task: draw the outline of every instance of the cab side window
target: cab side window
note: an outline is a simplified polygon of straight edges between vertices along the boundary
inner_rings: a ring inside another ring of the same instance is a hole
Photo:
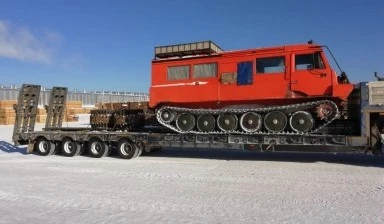
[[[197,64],[193,65],[193,78],[202,78],[213,77],[217,76],[217,63],[208,63],[204,64]]]
[[[175,80],[188,79],[189,77],[189,65],[185,65],[181,66],[174,66],[168,67],[167,72],[167,79],[170,80]]]
[[[323,69],[325,68],[324,63],[321,57],[320,53],[315,53],[313,54],[309,54],[295,55],[295,69],[298,70],[317,69]]]
[[[284,56],[280,56],[278,57],[258,58],[256,60],[256,73],[260,74],[275,73],[284,73],[285,71],[285,58]]]

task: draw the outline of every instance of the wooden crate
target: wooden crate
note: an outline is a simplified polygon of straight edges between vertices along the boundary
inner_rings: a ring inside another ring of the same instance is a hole
[[[67,114],[70,115],[84,114],[86,113],[86,109],[84,108],[68,108],[67,110]]]
[[[114,104],[112,103],[102,103],[101,106],[101,108],[99,106],[99,109],[108,109],[109,110],[114,109],[113,105],[114,107]]]
[[[36,118],[36,122],[39,123],[45,123],[47,118],[47,115],[37,115]]]
[[[66,104],[66,108],[81,108],[82,106],[82,101],[67,101]]]
[[[37,108],[37,115],[46,115],[47,114],[45,108]]]
[[[72,115],[77,114],[74,112],[76,112],[75,108],[67,108],[65,113],[68,115]]]
[[[81,108],[81,109],[78,114],[87,114],[87,109],[85,108]]]
[[[17,102],[16,100],[0,100],[0,108],[13,108],[13,105],[18,103]]]
[[[85,114],[90,114],[92,109],[93,110],[98,109],[96,108],[84,108],[85,110]]]
[[[13,118],[16,114],[14,109],[13,108],[9,108],[10,107],[6,108],[0,108],[0,117],[12,117],[13,115]]]
[[[77,122],[78,120],[78,116],[74,115],[69,115],[65,116],[65,121],[68,122]]]
[[[99,102],[95,104],[95,107],[98,109],[102,109],[103,105],[103,103]]]
[[[1,117],[0,120],[0,124],[3,125],[7,125],[14,124],[15,122],[15,117]]]

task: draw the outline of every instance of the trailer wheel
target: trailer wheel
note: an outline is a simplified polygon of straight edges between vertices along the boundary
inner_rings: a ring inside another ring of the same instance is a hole
[[[97,139],[92,139],[88,144],[88,151],[91,156],[96,158],[100,158],[106,156],[109,152],[110,151],[109,144],[105,142],[101,141]]]
[[[144,149],[143,145],[142,147],[138,147],[137,149],[137,153],[136,153],[135,157],[137,157],[141,156],[144,150]]]
[[[81,148],[82,148],[80,143],[73,140],[69,138],[67,138],[63,140],[61,146],[61,151],[65,156],[70,157],[76,156],[80,154],[81,154]]]
[[[131,141],[127,139],[123,139],[118,142],[117,150],[120,157],[124,159],[131,159],[135,157],[138,153],[139,151],[137,146]]]
[[[42,138],[38,138],[34,146],[35,150],[37,151],[39,155],[46,156],[51,155],[55,153],[56,145],[54,144],[55,143],[47,140],[48,139]]]

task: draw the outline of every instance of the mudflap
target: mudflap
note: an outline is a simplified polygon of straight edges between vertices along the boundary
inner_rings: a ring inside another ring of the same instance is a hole
[[[34,143],[28,143],[27,149],[26,152],[28,154],[33,153],[34,149]]]

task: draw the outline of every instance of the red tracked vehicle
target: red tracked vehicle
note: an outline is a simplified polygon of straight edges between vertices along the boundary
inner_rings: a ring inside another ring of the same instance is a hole
[[[179,133],[195,133],[218,134],[222,133],[261,134],[277,133],[282,134],[315,133],[335,120],[348,117],[341,112],[353,88],[343,71],[339,77],[331,67],[323,50],[327,47],[311,43],[303,44],[232,51],[224,51],[211,41],[193,43],[165,46],[155,48],[155,57],[152,63],[152,75],[149,106],[156,109],[156,115],[159,123]]]

